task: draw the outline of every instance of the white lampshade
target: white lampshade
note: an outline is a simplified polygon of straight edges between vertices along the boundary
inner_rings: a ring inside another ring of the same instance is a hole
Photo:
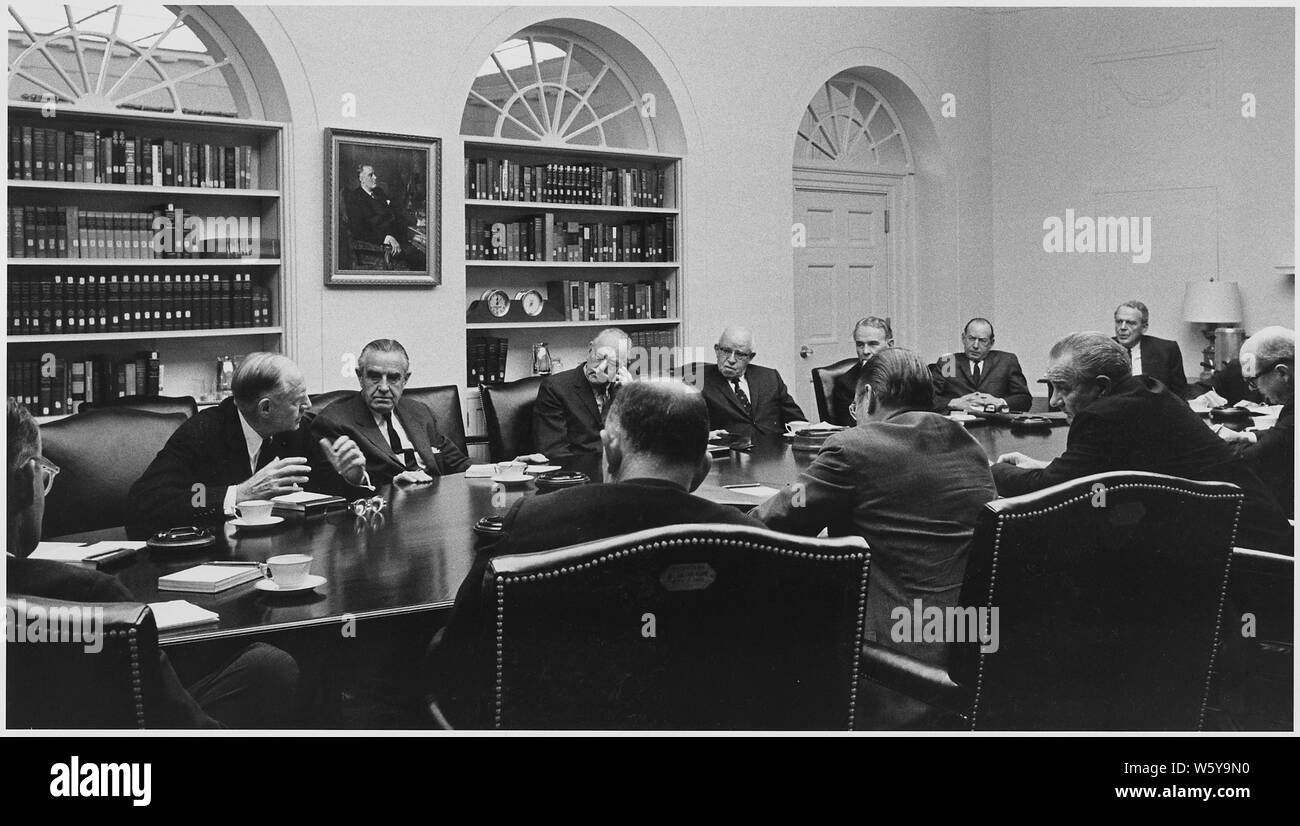
[[[1213,281],[1204,282],[1191,282],[1186,285],[1183,309],[1184,320],[1189,323],[1225,325],[1242,323],[1242,307],[1237,282]]]

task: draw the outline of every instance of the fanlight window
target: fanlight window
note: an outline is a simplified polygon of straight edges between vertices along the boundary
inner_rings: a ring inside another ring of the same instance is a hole
[[[548,144],[655,150],[655,138],[650,123],[648,104],[623,70],[595,46],[556,32],[524,32],[496,48],[477,74],[468,97],[460,131],[465,135],[532,141]]]
[[[807,106],[798,131],[795,162],[860,171],[905,172],[913,169],[910,150],[897,117],[885,99],[869,85],[850,77],[841,76],[827,82]]]
[[[198,23],[190,12],[152,4],[115,5],[102,8],[28,0],[10,4],[9,55],[9,99],[39,102],[54,101],[61,105],[100,110],[126,108],[157,112],[229,116],[251,116],[240,81],[245,70],[230,56],[232,49],[220,47],[224,37]]]

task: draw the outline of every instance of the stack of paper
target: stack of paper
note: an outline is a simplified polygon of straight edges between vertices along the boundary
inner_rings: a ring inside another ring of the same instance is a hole
[[[92,567],[128,556],[146,545],[145,541],[111,540],[89,544],[66,542],[41,542],[28,558],[58,561]]]
[[[264,577],[261,568],[255,562],[244,565],[203,564],[159,578],[158,589],[200,593],[216,593]]]
[[[159,632],[205,624],[219,620],[219,616],[216,612],[206,609],[184,600],[173,600],[171,601],[149,603]]]

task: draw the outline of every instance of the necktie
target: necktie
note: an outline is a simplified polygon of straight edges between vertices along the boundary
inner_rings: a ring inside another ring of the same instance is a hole
[[[749,398],[742,388],[738,379],[733,379],[732,384],[734,392],[741,404],[743,410],[747,416],[752,415],[752,406]]]
[[[417,468],[414,458],[414,450],[404,448],[404,447],[394,426],[391,415],[386,418],[388,438],[392,449],[397,456],[403,461],[408,470],[413,470]]]
[[[272,439],[266,438],[263,442],[258,454],[254,469],[255,472],[261,469],[271,462],[275,458],[272,443]]]
[[[977,385],[980,379],[982,361],[978,361],[972,362],[972,378]]]

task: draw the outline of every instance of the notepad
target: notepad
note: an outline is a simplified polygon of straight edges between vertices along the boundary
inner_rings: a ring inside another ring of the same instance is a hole
[[[779,490],[771,487],[759,484],[753,485],[725,485],[724,488],[734,493],[752,496],[765,499],[779,493]]]
[[[530,465],[525,468],[525,472],[531,474],[539,474],[563,469],[559,465],[541,464],[539,465]]]
[[[101,563],[109,562],[128,556],[146,545],[144,541],[110,540],[89,544],[62,542],[41,542],[31,554],[29,558],[49,560],[94,567]]]
[[[173,600],[169,601],[149,603],[158,631],[161,632],[211,623],[219,620],[219,615],[215,612],[201,607],[185,600]]]
[[[264,577],[261,568],[253,563],[247,566],[201,564],[160,578],[158,582],[158,590],[168,590],[199,593],[216,593]]]
[[[465,478],[490,478],[496,474],[496,464],[472,464],[464,473]]]

